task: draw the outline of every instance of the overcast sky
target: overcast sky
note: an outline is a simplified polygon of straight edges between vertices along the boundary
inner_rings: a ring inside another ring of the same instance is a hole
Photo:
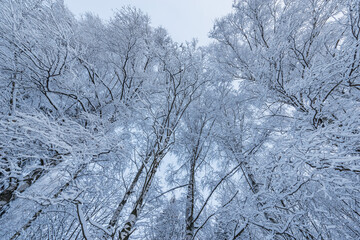
[[[175,41],[182,42],[186,40],[190,40],[195,37],[199,40],[200,45],[208,44],[210,41],[207,36],[213,25],[214,20],[225,15],[231,11],[231,7],[233,0],[65,0],[66,4],[72,12],[78,16],[85,12],[92,12],[104,19],[108,19],[113,15],[113,11],[125,5],[131,5],[139,8],[150,16],[151,20],[153,26],[162,26],[167,29],[169,33]]]

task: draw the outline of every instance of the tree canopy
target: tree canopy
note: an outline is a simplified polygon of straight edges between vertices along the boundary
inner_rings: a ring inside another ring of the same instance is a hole
[[[119,10],[106,22],[89,13],[77,20],[61,0],[0,0],[0,183],[0,239],[175,239],[212,239],[216,240],[257,239],[360,239],[360,233],[360,34],[360,0],[235,0],[232,13],[216,21],[208,35],[215,41],[204,48],[197,46],[196,40],[184,43],[175,43],[164,28],[151,26],[149,17],[139,9],[127,6]]]

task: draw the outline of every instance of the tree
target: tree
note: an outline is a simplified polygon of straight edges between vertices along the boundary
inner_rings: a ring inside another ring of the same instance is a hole
[[[343,53],[347,36],[353,36],[350,25],[345,22],[355,17],[346,17],[348,13],[353,13],[353,2],[347,5],[337,1],[255,1],[239,1],[234,4],[235,12],[218,21],[211,35],[218,40],[217,51],[218,61],[222,69],[228,72],[244,86],[253,86],[263,89],[269,115],[276,121],[283,120],[283,125],[272,127],[268,144],[274,147],[263,152],[259,159],[262,166],[255,166],[261,172],[251,173],[260,189],[253,192],[260,197],[262,203],[256,207],[266,205],[264,224],[260,226],[265,231],[256,235],[272,232],[285,238],[315,238],[320,235],[327,238],[331,236],[355,237],[358,233],[353,227],[358,220],[351,216],[354,222],[341,229],[332,230],[333,220],[321,214],[314,213],[313,204],[332,215],[335,209],[351,206],[346,203],[340,203],[342,198],[339,194],[339,188],[352,194],[353,200],[357,198],[353,190],[353,178],[356,174],[357,164],[351,161],[355,148],[340,147],[338,141],[341,137],[335,133],[346,132],[352,136],[356,128],[348,129],[343,127],[344,117],[350,120],[349,125],[357,124],[357,117],[347,116],[348,109],[354,113],[353,106],[358,106],[358,101],[351,86],[345,83],[350,75],[354,74],[354,65],[347,63],[340,63],[339,59],[345,60]],[[325,210],[329,198],[339,203],[338,207]],[[345,186],[334,183],[333,178],[349,179],[349,184]],[[335,214],[337,221],[342,221],[346,216]],[[259,219],[248,225],[259,226]],[[352,140],[344,140],[349,146],[353,146]],[[314,197],[310,200],[306,197],[311,193]],[[358,54],[353,50],[349,57]],[[351,106],[347,106],[344,101],[351,102]],[[343,212],[351,212],[354,206]],[[336,135],[327,134],[327,129]],[[316,190],[323,186],[327,190]],[[322,226],[315,224],[320,221]],[[350,160],[345,164],[344,159]]]

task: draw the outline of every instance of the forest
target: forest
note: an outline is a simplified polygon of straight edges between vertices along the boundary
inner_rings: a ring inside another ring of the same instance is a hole
[[[153,240],[235,240],[260,239],[291,240],[300,239],[321,240],[360,239],[360,0],[234,0],[232,12],[216,21],[209,33],[213,43],[199,47],[196,40],[182,43],[175,42],[164,28],[152,26],[149,17],[139,9],[129,6],[116,11],[108,22],[90,13],[77,19],[61,0],[0,0],[0,239],[78,239],[123,240],[130,239]]]

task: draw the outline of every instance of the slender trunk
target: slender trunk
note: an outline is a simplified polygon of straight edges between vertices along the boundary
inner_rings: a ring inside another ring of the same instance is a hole
[[[11,77],[11,86],[10,111],[9,115],[14,115],[16,110],[17,101],[17,88],[16,84],[17,80],[18,64],[18,57],[17,48],[14,43],[15,41],[15,33],[17,28],[16,27],[14,23],[13,27],[13,31],[12,38],[13,43],[11,44],[13,48],[13,69],[13,73]]]
[[[14,81],[12,81],[11,84],[12,85],[11,92],[10,106],[11,110],[9,115],[14,115],[16,110],[16,103],[17,105],[16,98],[17,93],[16,82]],[[14,79],[16,79],[16,74],[14,74]]]
[[[187,192],[186,211],[186,220],[185,218],[186,224],[186,234],[185,239],[188,240],[192,240],[192,239],[194,235],[194,205],[195,201],[194,197],[195,185],[195,163],[196,163],[195,159],[192,159],[190,165],[190,171],[188,187]]]
[[[135,205],[123,227],[119,233],[119,235],[118,240],[128,240],[133,231],[133,228],[144,205],[143,204],[145,198],[150,188],[156,172],[161,161],[164,157],[166,153],[163,151],[161,151],[155,154],[154,155],[154,159],[151,165],[150,171],[148,172],[140,194],[136,201]]]
[[[108,225],[108,229],[110,229],[116,227],[122,210],[126,204],[129,198],[132,194],[137,183],[145,167],[145,164],[147,164],[152,154],[151,151],[147,156],[145,160],[143,162],[141,166],[138,170],[129,188],[128,188],[121,201],[118,205]]]
[[[145,166],[144,162],[139,169],[130,186],[123,197],[122,201],[120,202],[111,219],[109,223],[108,228],[114,227],[116,226],[121,212],[127,201],[133,192],[134,188],[140,177],[140,176],[142,173]]]

